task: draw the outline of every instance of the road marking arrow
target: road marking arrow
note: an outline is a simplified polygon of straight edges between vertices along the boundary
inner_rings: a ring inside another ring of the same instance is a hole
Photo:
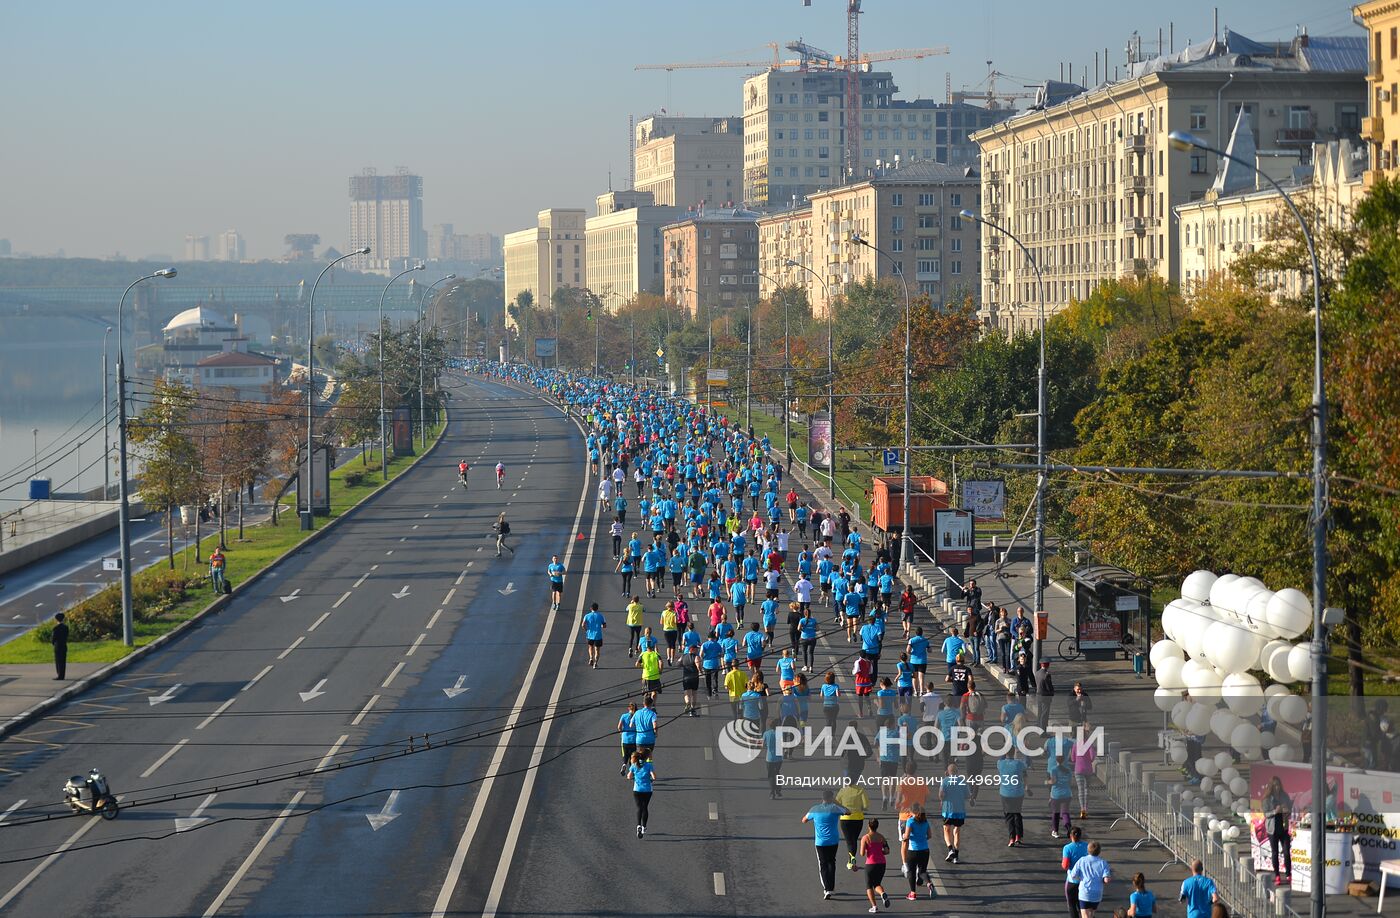
[[[182,686],[182,684],[176,684],[166,690],[163,694],[150,696],[147,698],[149,705],[154,706],[163,703],[172,699]]]
[[[391,791],[381,811],[377,814],[365,814],[373,831],[377,831],[395,819],[400,815],[397,809],[397,803],[400,791],[396,789]]]
[[[513,582],[509,582],[506,588],[497,591],[502,595],[510,595],[515,591]]]
[[[303,702],[307,702],[323,695],[327,694],[321,690],[328,680],[323,678],[308,692],[300,692],[299,695]]]
[[[302,591],[298,588],[293,590],[291,594],[279,597],[282,602],[286,603],[298,598],[298,594]]]
[[[401,590],[391,594],[397,599],[401,599],[410,593],[408,585],[404,585]]]
[[[175,823],[177,833],[189,830],[209,821],[209,817],[203,817],[202,814],[216,797],[217,793],[211,793],[200,803],[188,818],[176,818]]]
[[[464,687],[465,675],[458,677],[454,686],[442,689],[449,699],[451,699],[471,689]]]

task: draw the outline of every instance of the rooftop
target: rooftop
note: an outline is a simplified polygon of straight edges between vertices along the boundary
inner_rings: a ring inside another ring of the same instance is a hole
[[[274,358],[255,352],[227,351],[200,359],[196,365],[201,368],[210,367],[231,367],[264,366],[272,365],[277,362]]]
[[[201,304],[181,312],[174,316],[164,327],[164,331],[170,332],[188,328],[217,329],[230,330],[234,328],[233,323],[223,315],[216,312],[207,306]]]

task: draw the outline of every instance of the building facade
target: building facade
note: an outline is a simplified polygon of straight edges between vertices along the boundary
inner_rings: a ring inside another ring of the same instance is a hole
[[[682,213],[678,207],[654,205],[650,192],[624,191],[606,193],[597,197],[597,215],[588,219],[585,225],[587,259],[586,286],[603,300],[607,308],[614,309],[644,292],[662,295],[664,287],[663,274],[662,227],[675,222]]]
[[[357,270],[386,274],[402,270],[427,256],[427,243],[422,211],[422,178],[401,169],[397,174],[382,176],[367,168],[362,174],[349,178],[349,247],[353,249],[368,246],[371,254],[350,259],[347,264]]]
[[[242,262],[246,257],[246,242],[238,230],[230,229],[218,235],[218,256],[221,261]]]
[[[197,388],[206,392],[217,389],[233,390],[234,397],[246,400],[267,401],[270,394],[270,387],[276,380],[276,359],[267,355],[249,351],[247,338],[233,337],[222,341],[222,351],[198,360],[194,370],[194,381]]]
[[[692,208],[734,206],[742,196],[743,120],[737,117],[713,118],[687,118],[654,116],[639,121],[634,132],[634,189],[653,194],[653,204],[675,206],[683,210]]]
[[[1297,38],[1290,42],[1259,43],[1229,31],[1223,40],[1212,40],[1171,55],[1129,62],[1129,77],[1088,90],[1064,84],[1047,84],[1036,106],[974,136],[981,148],[982,216],[1014,232],[1033,254],[1044,276],[1046,307],[1050,314],[1087,295],[1100,282],[1130,275],[1176,282],[1181,276],[1179,237],[1170,225],[1173,207],[1202,198],[1210,187],[1218,164],[1207,153],[1172,153],[1166,141],[1170,130],[1190,131],[1218,147],[1242,110],[1249,114],[1259,148],[1311,151],[1314,141],[1356,136],[1365,99],[1365,50],[1360,37]],[[1035,327],[1037,318],[1036,276],[1028,261],[1002,233],[982,233],[982,320],[1006,333]]]
[[[208,235],[198,234],[186,234],[184,241],[184,262],[210,261],[210,241]]]
[[[1369,115],[1363,125],[1363,134],[1369,149],[1369,167],[1364,179],[1367,188],[1374,184],[1378,176],[1385,174],[1393,177],[1400,173],[1400,0],[1371,0],[1353,7],[1353,15],[1368,32],[1368,52]]]
[[[539,211],[535,227],[508,234],[504,238],[505,273],[504,293],[507,306],[522,292],[529,291],[537,304],[548,307],[557,288],[566,287],[582,288],[586,284],[587,260],[585,225],[586,217],[583,209],[553,208]]]
[[[821,287],[808,272],[787,263],[791,261],[822,275],[824,266],[819,263],[817,239],[814,234],[812,204],[809,202],[787,210],[771,212],[758,218],[759,256],[759,291],[761,299],[771,297],[779,285],[786,286],[799,285],[807,288],[809,301],[815,313],[820,299],[824,309],[825,297],[819,293],[815,298],[812,294],[812,286]]]
[[[707,310],[733,307],[755,299],[758,294],[758,213],[738,209],[731,211],[709,212],[692,215],[662,228],[664,263],[664,294],[667,299],[679,303],[694,317],[702,308]]]

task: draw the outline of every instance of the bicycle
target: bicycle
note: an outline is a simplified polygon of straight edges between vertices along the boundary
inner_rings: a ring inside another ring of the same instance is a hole
[[[1057,648],[1060,659],[1065,662],[1072,662],[1081,658],[1083,654],[1076,641],[1073,637],[1068,636],[1060,640]]]

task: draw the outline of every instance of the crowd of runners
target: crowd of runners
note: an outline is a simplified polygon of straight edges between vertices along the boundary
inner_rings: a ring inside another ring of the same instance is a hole
[[[609,521],[610,546],[630,665],[640,670],[641,694],[618,716],[622,777],[632,784],[638,839],[645,838],[655,781],[663,673],[678,671],[682,705],[677,716],[696,716],[715,705],[758,735],[772,798],[781,797],[785,751],[779,728],[815,726],[814,708],[833,732],[842,724],[867,740],[844,752],[841,790],[828,792],[801,820],[813,826],[822,895],[835,894],[838,850],[844,840],[847,870],[863,874],[870,913],[891,905],[884,883],[887,859],[897,856],[909,900],[936,893],[928,862],[939,825],[946,864],[959,864],[965,820],[980,791],[996,794],[1010,847],[1021,846],[1027,833],[1022,805],[1036,783],[1044,786],[1050,838],[1061,839],[1066,905],[1072,918],[1095,918],[1112,873],[1098,846],[1070,816],[1076,791],[1080,821],[1087,817],[1093,746],[1061,738],[1049,740],[1033,776],[1026,750],[1015,745],[989,763],[976,743],[965,758],[952,753],[954,729],[998,724],[1017,734],[1027,723],[1044,725],[1048,702],[1028,708],[1028,695],[1049,681],[1048,672],[1036,673],[993,706],[977,687],[973,669],[985,645],[991,656],[1016,660],[1031,629],[1003,610],[989,618],[1006,625],[931,638],[915,620],[916,595],[898,580],[898,554],[864,534],[843,507],[830,514],[801,497],[766,442],[687,401],[650,390],[515,365],[481,364],[478,371],[545,391],[582,425],[600,513]],[[942,732],[945,751],[928,778],[901,739],[922,726]],[[580,623],[589,667],[602,666],[608,620],[594,601]],[[882,835],[863,777],[872,754],[879,772],[880,810],[895,817],[892,837]],[[1139,873],[1122,914],[1151,918],[1154,900]],[[560,608],[566,570],[556,555],[548,564],[552,609]],[[1087,726],[1088,699],[1078,684],[1069,707],[1078,728]],[[818,639],[839,650],[817,665]],[[978,590],[972,607],[982,613]]]

